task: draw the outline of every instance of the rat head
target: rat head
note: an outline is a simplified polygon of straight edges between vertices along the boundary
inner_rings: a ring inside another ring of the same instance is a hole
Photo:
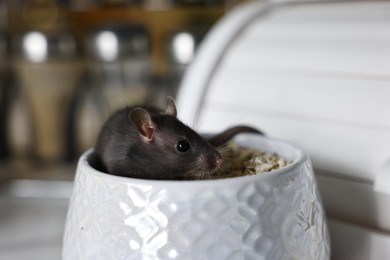
[[[143,156],[148,157],[149,161],[144,163],[144,172],[155,179],[201,179],[217,170],[222,162],[222,155],[216,150],[198,134],[176,118],[177,112],[174,99],[168,96],[167,109],[163,112],[152,112],[142,108],[136,108],[129,112],[129,118],[137,127],[140,139],[142,144],[138,150],[138,154],[143,154]]]

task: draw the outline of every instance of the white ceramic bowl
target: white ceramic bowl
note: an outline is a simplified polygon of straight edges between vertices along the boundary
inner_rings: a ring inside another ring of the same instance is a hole
[[[128,178],[109,175],[93,169],[93,149],[80,157],[66,223],[63,248],[63,260],[88,259],[213,259],[330,259],[330,245],[326,221],[310,161],[301,150],[287,143],[266,138],[256,135],[242,135],[235,139],[243,145],[277,153],[286,158],[293,160],[292,164],[275,171],[258,175],[215,180],[185,181],[160,181]]]

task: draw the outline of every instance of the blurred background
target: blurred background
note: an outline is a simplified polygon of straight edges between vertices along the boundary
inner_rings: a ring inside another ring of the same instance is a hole
[[[62,238],[69,198],[71,194],[77,159],[82,152],[93,147],[102,124],[113,111],[123,106],[144,103],[164,107],[167,95],[175,96],[183,74],[192,61],[200,44],[212,26],[229,11],[246,0],[0,0],[0,259],[61,259]],[[235,52],[225,59],[225,70],[213,78],[214,96],[207,96],[207,112],[197,129],[206,132],[224,127],[231,121],[238,122],[243,119],[241,111],[252,108],[228,93],[220,103],[217,94],[237,85],[253,88],[265,95],[249,97],[255,110],[247,116],[254,118],[264,131],[278,137],[298,143],[309,152],[315,166],[320,190],[329,219],[334,259],[389,259],[390,232],[389,211],[390,207],[389,178],[389,141],[388,101],[389,21],[389,1],[346,1],[324,1],[330,5],[318,3],[297,8],[293,5],[267,17],[266,26],[256,20],[252,22],[253,29],[235,45]],[[193,108],[188,97],[185,108]]]
[[[73,179],[73,166],[80,153],[93,146],[102,123],[115,110],[126,105],[133,105],[143,103],[164,106],[167,95],[175,96],[182,74],[190,63],[202,39],[213,24],[234,5],[239,4],[239,0],[54,0],[28,0],[6,1],[2,0],[0,6],[0,179],[26,178],[31,179]]]
[[[62,237],[68,202],[71,192],[77,159],[82,152],[94,146],[101,125],[112,112],[120,107],[142,103],[165,106],[167,94],[175,97],[178,85],[186,68],[191,62],[198,46],[211,26],[235,5],[239,4],[241,0],[7,0],[0,0],[0,259],[60,259]]]

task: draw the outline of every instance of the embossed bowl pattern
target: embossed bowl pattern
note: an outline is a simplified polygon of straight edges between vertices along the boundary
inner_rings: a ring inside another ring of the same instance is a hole
[[[187,181],[163,181],[135,179],[109,175],[93,169],[93,149],[82,155],[78,163],[74,189],[70,202],[66,223],[63,244],[63,260],[86,259],[255,259],[330,259],[330,244],[326,221],[311,164],[304,152],[288,143],[248,134],[235,139],[241,144],[267,151],[275,152],[294,161],[290,165],[275,171],[258,175],[215,180]]]

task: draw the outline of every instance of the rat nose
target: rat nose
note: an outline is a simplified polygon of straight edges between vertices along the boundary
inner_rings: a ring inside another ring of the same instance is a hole
[[[222,164],[223,160],[222,155],[220,153],[216,153],[213,157],[211,161],[211,163],[214,168],[218,167]]]

